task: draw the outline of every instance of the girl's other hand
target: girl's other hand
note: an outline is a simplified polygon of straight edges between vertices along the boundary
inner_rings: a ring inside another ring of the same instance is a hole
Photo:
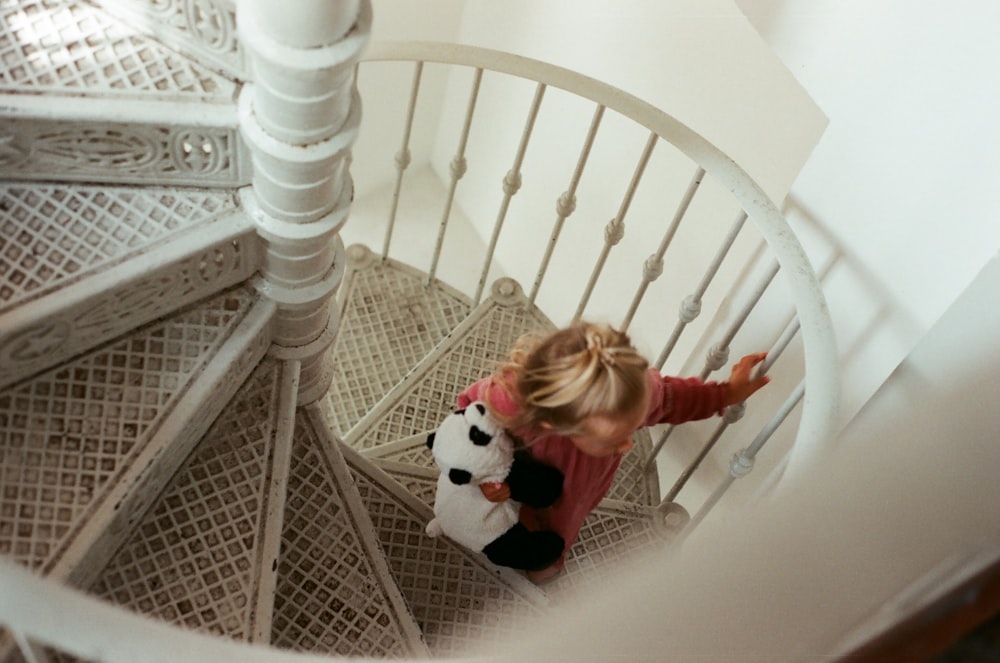
[[[499,503],[510,499],[510,487],[504,482],[489,482],[480,484],[480,489],[486,499],[491,502]]]

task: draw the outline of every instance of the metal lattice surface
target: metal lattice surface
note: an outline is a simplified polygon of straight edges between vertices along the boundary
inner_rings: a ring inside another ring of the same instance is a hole
[[[436,352],[411,373],[401,385],[387,396],[385,406],[378,409],[375,415],[359,424],[356,435],[353,431],[350,440],[354,447],[364,449],[436,429],[442,419],[453,410],[458,393],[473,382],[488,375],[508,353],[517,338],[527,332],[553,329],[552,323],[534,307],[529,307],[524,297],[515,293],[501,298],[491,296],[452,335]]]
[[[0,91],[35,93],[45,91],[94,95],[140,94],[187,100],[231,102],[236,91],[233,82],[193,62],[117,21],[104,12],[81,2],[62,0],[3,0],[0,4]]]
[[[633,436],[634,448],[624,456],[621,463],[612,486],[608,493],[607,498],[651,506],[655,506],[660,502],[658,474],[655,465],[647,473],[643,468],[645,459],[649,457],[652,447],[649,429],[645,429],[636,432]]]
[[[261,527],[263,496],[273,442],[272,427],[277,399],[278,372],[272,360],[263,361],[214,424],[130,538],[104,570],[92,591],[105,599],[178,625],[239,639],[246,639],[257,569],[257,540]]]
[[[656,528],[654,519],[656,515],[655,509],[642,509],[633,505],[606,500],[585,519],[576,541],[567,554],[564,571],[545,588],[555,597],[574,589],[602,582],[613,582],[613,572],[626,566],[630,557],[647,551],[664,548],[664,534]]]
[[[116,342],[0,393],[0,553],[44,572],[51,567],[71,539],[74,528],[152,436],[158,424],[247,311],[256,297],[251,290],[240,288],[215,297],[165,321],[151,324]]]
[[[411,654],[385,589],[377,579],[343,493],[344,488],[335,480],[330,457],[306,420],[299,415],[296,425],[274,609],[271,643],[279,647],[352,656],[402,657]]]
[[[53,185],[29,183],[0,185],[0,312],[27,297],[133,252],[180,229],[195,225],[236,206],[232,194],[226,191]]]
[[[444,538],[430,538],[425,534],[426,518],[363,467],[352,464],[351,469],[360,493],[374,524],[394,577],[422,631],[426,642],[434,655],[460,654],[472,647],[513,638],[540,615],[539,608],[500,579],[491,565]]]
[[[452,330],[467,317],[471,308],[468,298],[437,281],[427,286],[427,275],[392,260],[381,261],[360,244],[349,248],[349,269],[341,295],[342,323],[336,340],[330,351],[336,359],[332,387],[328,395],[336,432],[342,437],[394,386]]]

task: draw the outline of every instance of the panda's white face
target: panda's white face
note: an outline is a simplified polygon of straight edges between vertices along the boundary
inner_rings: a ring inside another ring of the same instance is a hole
[[[509,471],[513,458],[513,443],[500,425],[490,414],[481,402],[473,402],[465,409],[448,416],[436,432],[430,435],[427,442],[441,471],[446,474],[453,483],[460,485],[502,481]]]

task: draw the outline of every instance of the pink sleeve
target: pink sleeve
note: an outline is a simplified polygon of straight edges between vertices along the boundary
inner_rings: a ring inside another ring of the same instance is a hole
[[[650,392],[650,408],[644,425],[648,426],[661,423],[678,424],[707,418],[717,414],[721,415],[725,407],[725,398],[728,387],[727,383],[705,382],[696,377],[682,378],[661,375],[654,367],[649,370]]]
[[[514,416],[517,412],[517,406],[512,397],[500,382],[500,376],[490,376],[479,380],[468,387],[457,396],[457,403],[459,408],[464,408],[474,401],[480,401],[487,402],[496,413],[503,416]]]

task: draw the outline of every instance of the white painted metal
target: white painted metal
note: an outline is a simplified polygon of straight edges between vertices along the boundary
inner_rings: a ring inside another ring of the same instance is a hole
[[[650,284],[660,276],[664,267],[664,256],[700,185],[705,173],[704,169],[699,167],[696,170],[666,231],[656,252],[647,259],[643,266],[643,276],[642,281],[634,296],[629,309],[621,325],[622,329],[627,330]]]
[[[411,161],[411,154],[409,146],[416,106],[421,83],[423,68],[423,62],[417,61],[414,66],[414,71],[401,146],[395,157],[395,164],[397,172],[387,228],[382,251],[383,258],[387,258],[389,254],[389,249],[395,226],[404,174]]]
[[[475,69],[470,96],[461,135],[456,153],[450,164],[450,185],[442,217],[431,264],[428,274],[428,285],[432,282],[435,277],[447,227],[451,212],[458,182],[464,175],[467,169],[467,163],[465,153],[483,73],[483,69]],[[412,116],[407,120],[412,123]],[[394,205],[397,201],[398,195],[394,200]]]
[[[606,225],[604,245],[574,315],[574,321],[580,320],[612,248],[623,239],[625,230],[624,220],[633,199],[635,192],[647,166],[653,150],[659,138],[656,133],[651,133],[648,138],[616,216]]]
[[[496,247],[509,207],[512,198],[519,190],[522,183],[521,168],[542,101],[546,87],[543,83],[538,83],[529,111],[512,167],[507,173],[503,180],[503,188],[504,196],[493,229],[484,264],[473,300],[473,304],[478,304],[481,300]]]
[[[697,318],[701,311],[702,298],[747,220],[746,212],[740,212],[729,232],[722,242],[711,264],[694,292],[681,303],[678,322],[675,326],[674,330],[654,364],[658,369],[662,369],[665,362],[674,348],[686,326]]]
[[[546,249],[541,265],[528,298],[530,303],[534,304],[539,289],[548,267],[554,249],[566,219],[576,210],[576,192],[605,110],[604,106],[598,105],[595,111],[580,155],[567,190],[560,196],[556,203],[557,219]]]
[[[371,30],[370,2],[322,3],[311,1],[316,11],[289,12],[273,3],[249,2],[237,6],[240,35],[250,61],[255,81],[240,92],[240,131],[250,147],[254,166],[253,191],[243,195],[244,203],[256,223],[264,245],[261,291],[278,304],[274,341],[282,350],[282,358],[301,360],[300,403],[319,400],[328,389],[333,372],[327,350],[335,334],[339,318],[332,300],[345,270],[345,254],[338,233],[353,195],[348,168],[351,147],[361,121],[354,76],[355,66]]]

